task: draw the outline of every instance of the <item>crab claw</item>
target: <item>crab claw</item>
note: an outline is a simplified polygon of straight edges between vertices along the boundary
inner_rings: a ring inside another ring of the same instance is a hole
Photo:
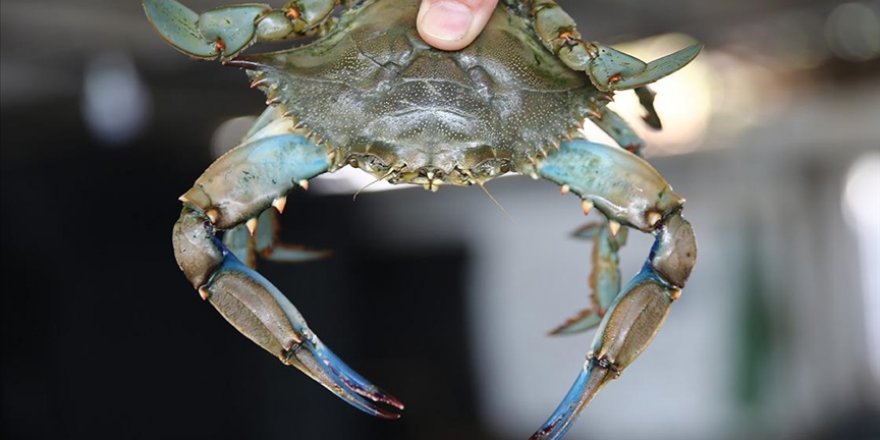
[[[195,12],[175,0],[142,0],[147,17],[161,36],[176,49],[195,58],[214,59],[221,57],[225,62],[233,58],[254,43],[278,41],[308,35],[313,35],[330,16],[338,2],[333,0],[303,0],[291,1],[282,9],[275,9],[265,4],[245,4],[220,7],[201,14]]]
[[[234,229],[243,225],[257,233],[260,228],[258,216],[272,206],[272,201],[287,194],[297,183],[323,173],[330,166],[327,150],[314,144],[294,128],[291,119],[281,119],[267,124],[213,164],[181,198],[183,208],[171,234],[176,261],[186,277],[202,298],[210,303],[239,332],[287,365],[294,366],[350,404],[371,415],[394,420],[400,416],[394,409],[403,409],[403,404],[356,373],[321,343],[294,305],[264,277],[241,262],[216,234],[218,229]],[[246,229],[248,247],[258,247],[257,238]],[[272,229],[270,216],[269,223],[262,228],[268,232]]]
[[[633,279],[609,311],[607,317],[601,324],[593,343],[593,350],[588,356],[586,363],[570,389],[560,404],[540,429],[529,440],[542,440],[561,439],[570,428],[580,412],[607,383],[614,379],[648,346],[664,321],[672,303],[678,296],[679,289],[670,285],[651,268],[649,266]]]
[[[597,368],[595,363],[588,359],[573,385],[560,404],[544,425],[529,438],[529,440],[547,440],[563,438],[573,424],[580,409],[588,403],[610,379],[608,371]]]
[[[634,57],[606,46],[598,46],[598,55],[590,61],[588,71],[593,84],[602,91],[634,89],[652,83],[682,68],[694,59],[702,49],[702,45],[696,44],[651,62],[646,63]]]
[[[641,272],[634,277],[615,300],[603,318],[592,344],[592,349],[583,368],[567,394],[542,427],[531,438],[531,440],[560,440],[572,425],[579,413],[606,384],[620,375],[649,345],[664,321],[673,302],[679,298],[681,290],[692,269],[696,256],[695,240],[691,225],[677,213],[672,213],[658,229],[654,246]]]
[[[368,414],[387,419],[397,419],[401,415],[379,405],[383,404],[400,410],[404,409],[403,403],[371,383],[348,366],[320,341],[294,306],[280,291],[261,275],[243,264],[215,237],[213,244],[222,256],[222,260],[211,276],[208,282],[198,289],[202,297],[211,303],[230,324],[262,348],[277,356],[283,363],[297,368],[351,405]],[[185,237],[202,237],[211,235],[198,230],[211,227],[200,223],[197,215],[183,220],[178,226]]]
[[[257,39],[257,20],[273,10],[266,5],[243,5],[223,7],[206,12],[200,15],[175,0],[143,0],[143,6],[149,20],[161,36],[173,47],[190,56],[203,59],[215,59],[221,56],[228,59],[245,49]]]
[[[620,225],[656,235],[654,244],[640,272],[613,299],[602,317],[585,364],[567,395],[541,428],[532,436],[532,440],[561,439],[580,412],[604,385],[617,377],[648,347],[664,321],[673,302],[678,299],[696,261],[696,242],[692,227],[681,215],[684,201],[654,169],[639,157],[622,149],[580,140],[563,142],[560,149],[540,164],[539,171],[546,178],[565,186],[600,210],[608,220],[609,236],[620,237]]]

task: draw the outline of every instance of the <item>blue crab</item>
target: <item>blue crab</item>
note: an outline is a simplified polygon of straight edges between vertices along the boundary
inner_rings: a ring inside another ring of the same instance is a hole
[[[199,14],[173,0],[143,0],[146,15],[165,40],[185,54],[245,69],[255,87],[266,93],[268,107],[239,145],[212,164],[180,198],[184,208],[173,229],[173,247],[179,266],[198,293],[244,335],[288,365],[294,366],[353,406],[376,417],[397,418],[404,405],[351,369],[321,342],[291,302],[253,267],[257,254],[278,259],[309,259],[320,254],[276,244],[274,216],[286,207],[286,194],[297,186],[306,188],[310,178],[350,165],[392,183],[412,183],[436,192],[440,185],[479,185],[506,173],[519,173],[556,182],[564,193],[577,194],[586,213],[595,207],[606,219],[577,233],[594,240],[591,306],[558,328],[555,333],[571,333],[599,326],[592,346],[573,386],[533,439],[561,439],[582,409],[605,384],[619,376],[653,339],[696,262],[693,228],[681,215],[684,200],[640,155],[643,143],[623,120],[605,106],[616,91],[634,89],[647,111],[646,123],[660,128],[647,85],[685,66],[700,52],[697,45],[647,63],[611,48],[584,40],[571,17],[552,0],[503,0],[478,39],[463,50],[449,53],[427,46],[415,30],[417,0],[295,0],[280,9],[254,4],[222,7]],[[655,242],[641,271],[622,289],[616,255],[628,228],[655,235]],[[312,38],[312,42],[277,52],[249,55],[241,53],[253,43]],[[612,146],[589,142],[577,131],[586,119],[596,123],[620,145]]]

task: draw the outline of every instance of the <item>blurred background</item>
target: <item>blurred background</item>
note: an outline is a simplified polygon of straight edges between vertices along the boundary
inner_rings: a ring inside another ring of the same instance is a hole
[[[137,0],[1,0],[0,5],[0,158],[0,238],[2,245],[2,410],[3,438],[158,438],[497,439],[526,438],[547,418],[579,371],[593,334],[548,338],[546,332],[587,304],[590,243],[568,237],[584,220],[574,196],[560,197],[556,186],[522,177],[501,178],[487,186],[511,215],[507,217],[478,189],[443,188],[437,195],[415,188],[364,194],[353,204],[351,194],[371,179],[354,173],[314,182],[309,193],[293,192],[284,219],[284,239],[335,251],[330,260],[300,265],[263,264],[260,270],[290,297],[324,341],[356,369],[407,403],[404,419],[392,423],[366,417],[244,339],[193,292],[175,265],[169,235],[180,208],[177,198],[218,154],[231,146],[263,108],[263,95],[248,88],[242,71],[192,61],[167,47],[150,27]],[[561,0],[586,35],[650,60],[700,40],[706,49],[693,65],[655,85],[664,132],[646,131],[633,96],[621,92],[614,105],[648,140],[647,156],[688,201],[685,212],[698,233],[700,259],[689,284],[651,348],[587,408],[569,439],[879,439],[880,427],[880,1],[803,0]],[[648,251],[651,238],[634,234],[622,254],[624,278],[636,273]],[[201,12],[221,2],[189,0],[188,5]],[[608,141],[592,127],[584,127],[591,139]]]

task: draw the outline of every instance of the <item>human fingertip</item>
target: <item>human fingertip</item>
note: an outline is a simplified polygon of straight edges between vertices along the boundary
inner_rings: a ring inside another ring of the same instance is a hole
[[[440,42],[459,42],[468,35],[474,20],[474,15],[469,7],[459,2],[445,0],[429,3],[426,10],[422,11],[418,24],[420,33],[425,37]]]

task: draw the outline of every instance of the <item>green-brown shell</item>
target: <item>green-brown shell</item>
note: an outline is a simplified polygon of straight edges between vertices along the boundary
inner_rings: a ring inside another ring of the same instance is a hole
[[[419,37],[415,28],[418,0],[385,0],[369,2],[344,15],[334,30],[312,44],[280,52],[242,57],[253,77],[270,98],[333,150],[337,167],[349,162],[392,181],[425,183],[425,176],[455,184],[472,184],[509,171],[525,171],[534,158],[546,155],[565,136],[580,125],[591,102],[599,93],[583,73],[570,70],[540,44],[528,22],[506,7],[498,7],[482,35],[469,47],[453,53],[430,48]]]

